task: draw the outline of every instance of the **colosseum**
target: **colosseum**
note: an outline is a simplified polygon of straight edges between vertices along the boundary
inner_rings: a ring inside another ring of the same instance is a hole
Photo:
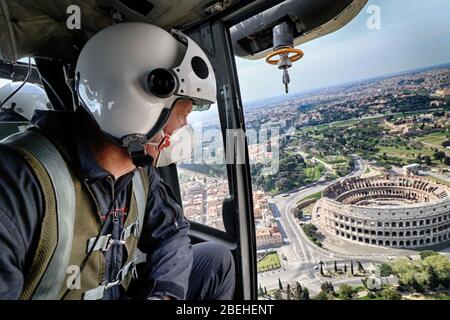
[[[419,176],[387,175],[370,179],[354,178],[335,183],[324,190],[322,199],[317,202],[313,211],[313,221],[328,233],[345,240],[364,244],[396,248],[418,248],[436,245],[450,240],[450,188]]]

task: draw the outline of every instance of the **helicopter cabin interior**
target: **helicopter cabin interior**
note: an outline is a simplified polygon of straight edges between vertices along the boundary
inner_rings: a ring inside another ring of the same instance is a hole
[[[110,25],[121,22],[137,21],[155,24],[167,30],[179,29],[196,41],[209,57],[215,70],[217,83],[217,109],[224,142],[228,129],[245,131],[245,121],[235,60],[236,56],[248,59],[262,59],[279,50],[294,50],[295,46],[333,32],[345,25],[363,8],[368,0],[172,0],[6,0],[0,0],[0,78],[9,80],[36,83],[44,87],[54,110],[71,110],[73,106],[73,89],[74,69],[77,57],[84,43],[95,33]],[[223,231],[195,222],[191,223],[191,242],[216,241],[223,243],[232,251],[235,261],[237,277],[235,295],[236,300],[257,299],[257,270],[255,230],[253,214],[252,187],[247,148],[242,156],[233,151],[234,157],[243,156],[244,161],[227,161],[226,168],[229,196],[223,199],[222,207]],[[176,164],[160,169],[161,175],[181,202],[181,193]],[[68,20],[79,8],[81,13],[80,26],[69,29]],[[283,81],[287,91],[289,82],[288,68],[289,60],[283,66],[275,60],[283,74]],[[30,56],[34,62],[32,66],[20,60]],[[224,144],[225,150],[236,147],[235,143]],[[1,128],[7,128],[7,134],[14,130],[2,123]],[[297,51],[298,56],[303,54]]]

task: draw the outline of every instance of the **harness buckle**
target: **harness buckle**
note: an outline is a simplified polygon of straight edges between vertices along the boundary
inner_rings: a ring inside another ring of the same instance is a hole
[[[106,290],[119,285],[124,281],[125,277],[130,273],[133,279],[137,279],[137,269],[136,264],[134,260],[132,260],[120,269],[117,274],[116,279],[112,282],[104,282],[99,286],[90,290],[86,291],[83,296],[83,300],[99,300],[103,298]]]
[[[104,251],[104,252],[109,250],[113,245],[124,245],[125,241],[123,239],[117,240],[119,239],[112,239],[112,234],[102,235],[99,239],[93,238],[89,239],[87,248],[87,252],[100,250]],[[96,242],[97,239],[97,244]]]
[[[126,242],[123,240],[111,239],[108,244],[107,248],[104,250],[102,251],[107,251],[114,245],[124,245]]]
[[[131,235],[138,239],[140,231],[140,226],[138,221],[135,222],[122,230],[120,238],[122,241],[126,241]]]

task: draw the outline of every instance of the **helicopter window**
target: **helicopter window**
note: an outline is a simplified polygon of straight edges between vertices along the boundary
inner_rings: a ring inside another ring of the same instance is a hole
[[[440,183],[446,183],[450,178],[442,169],[450,162],[448,152],[449,136],[450,61],[447,52],[449,28],[442,34],[430,36],[425,33],[411,41],[411,26],[419,22],[431,30],[442,30],[442,25],[449,26],[448,21],[433,4],[421,8],[426,14],[417,13],[414,8],[408,9],[411,19],[391,9],[395,2],[386,2],[379,7],[383,13],[382,28],[373,24],[374,14],[370,5],[349,23],[333,33],[291,48],[289,52],[272,48],[257,60],[238,50],[234,52],[251,59],[236,59],[246,126],[252,181],[254,214],[256,237],[259,296],[263,299],[295,299],[297,283],[310,290],[315,288],[311,283],[325,275],[330,281],[345,278],[348,262],[334,257],[335,251],[350,257],[358,251],[361,244],[379,244],[373,255],[382,254],[392,241],[365,238],[344,234],[341,229],[347,226],[335,223],[336,217],[349,215],[358,222],[370,217],[375,227],[380,212],[387,217],[385,206],[397,207],[389,216],[407,215],[407,205],[430,202],[428,198],[419,200],[415,196],[377,189],[394,186],[399,181],[386,174],[421,175],[424,180],[434,172],[440,172]],[[392,236],[392,231],[356,229],[366,234]],[[330,255],[326,262],[316,262],[325,248]],[[280,57],[289,53],[292,60],[285,65]],[[405,177],[414,189],[420,183]],[[282,24],[273,34],[281,34],[284,30]],[[360,242],[357,246],[347,239]],[[437,237],[428,242],[440,242]],[[302,270],[305,274],[297,273],[293,270]]]
[[[196,143],[191,159],[178,165],[178,170],[184,213],[189,220],[223,231],[225,231],[222,215],[222,208],[223,202],[229,195],[229,191],[225,160],[224,145],[218,117],[217,105],[213,105],[208,111],[195,111],[189,116],[188,121],[194,128],[196,135]]]

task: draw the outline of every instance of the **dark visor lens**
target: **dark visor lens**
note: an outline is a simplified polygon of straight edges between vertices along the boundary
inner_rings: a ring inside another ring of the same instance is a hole
[[[165,98],[169,97],[174,94],[176,90],[178,85],[176,77],[169,71],[165,69],[154,69],[149,75],[147,80],[147,84],[148,88],[152,94],[156,96],[161,98]]]

